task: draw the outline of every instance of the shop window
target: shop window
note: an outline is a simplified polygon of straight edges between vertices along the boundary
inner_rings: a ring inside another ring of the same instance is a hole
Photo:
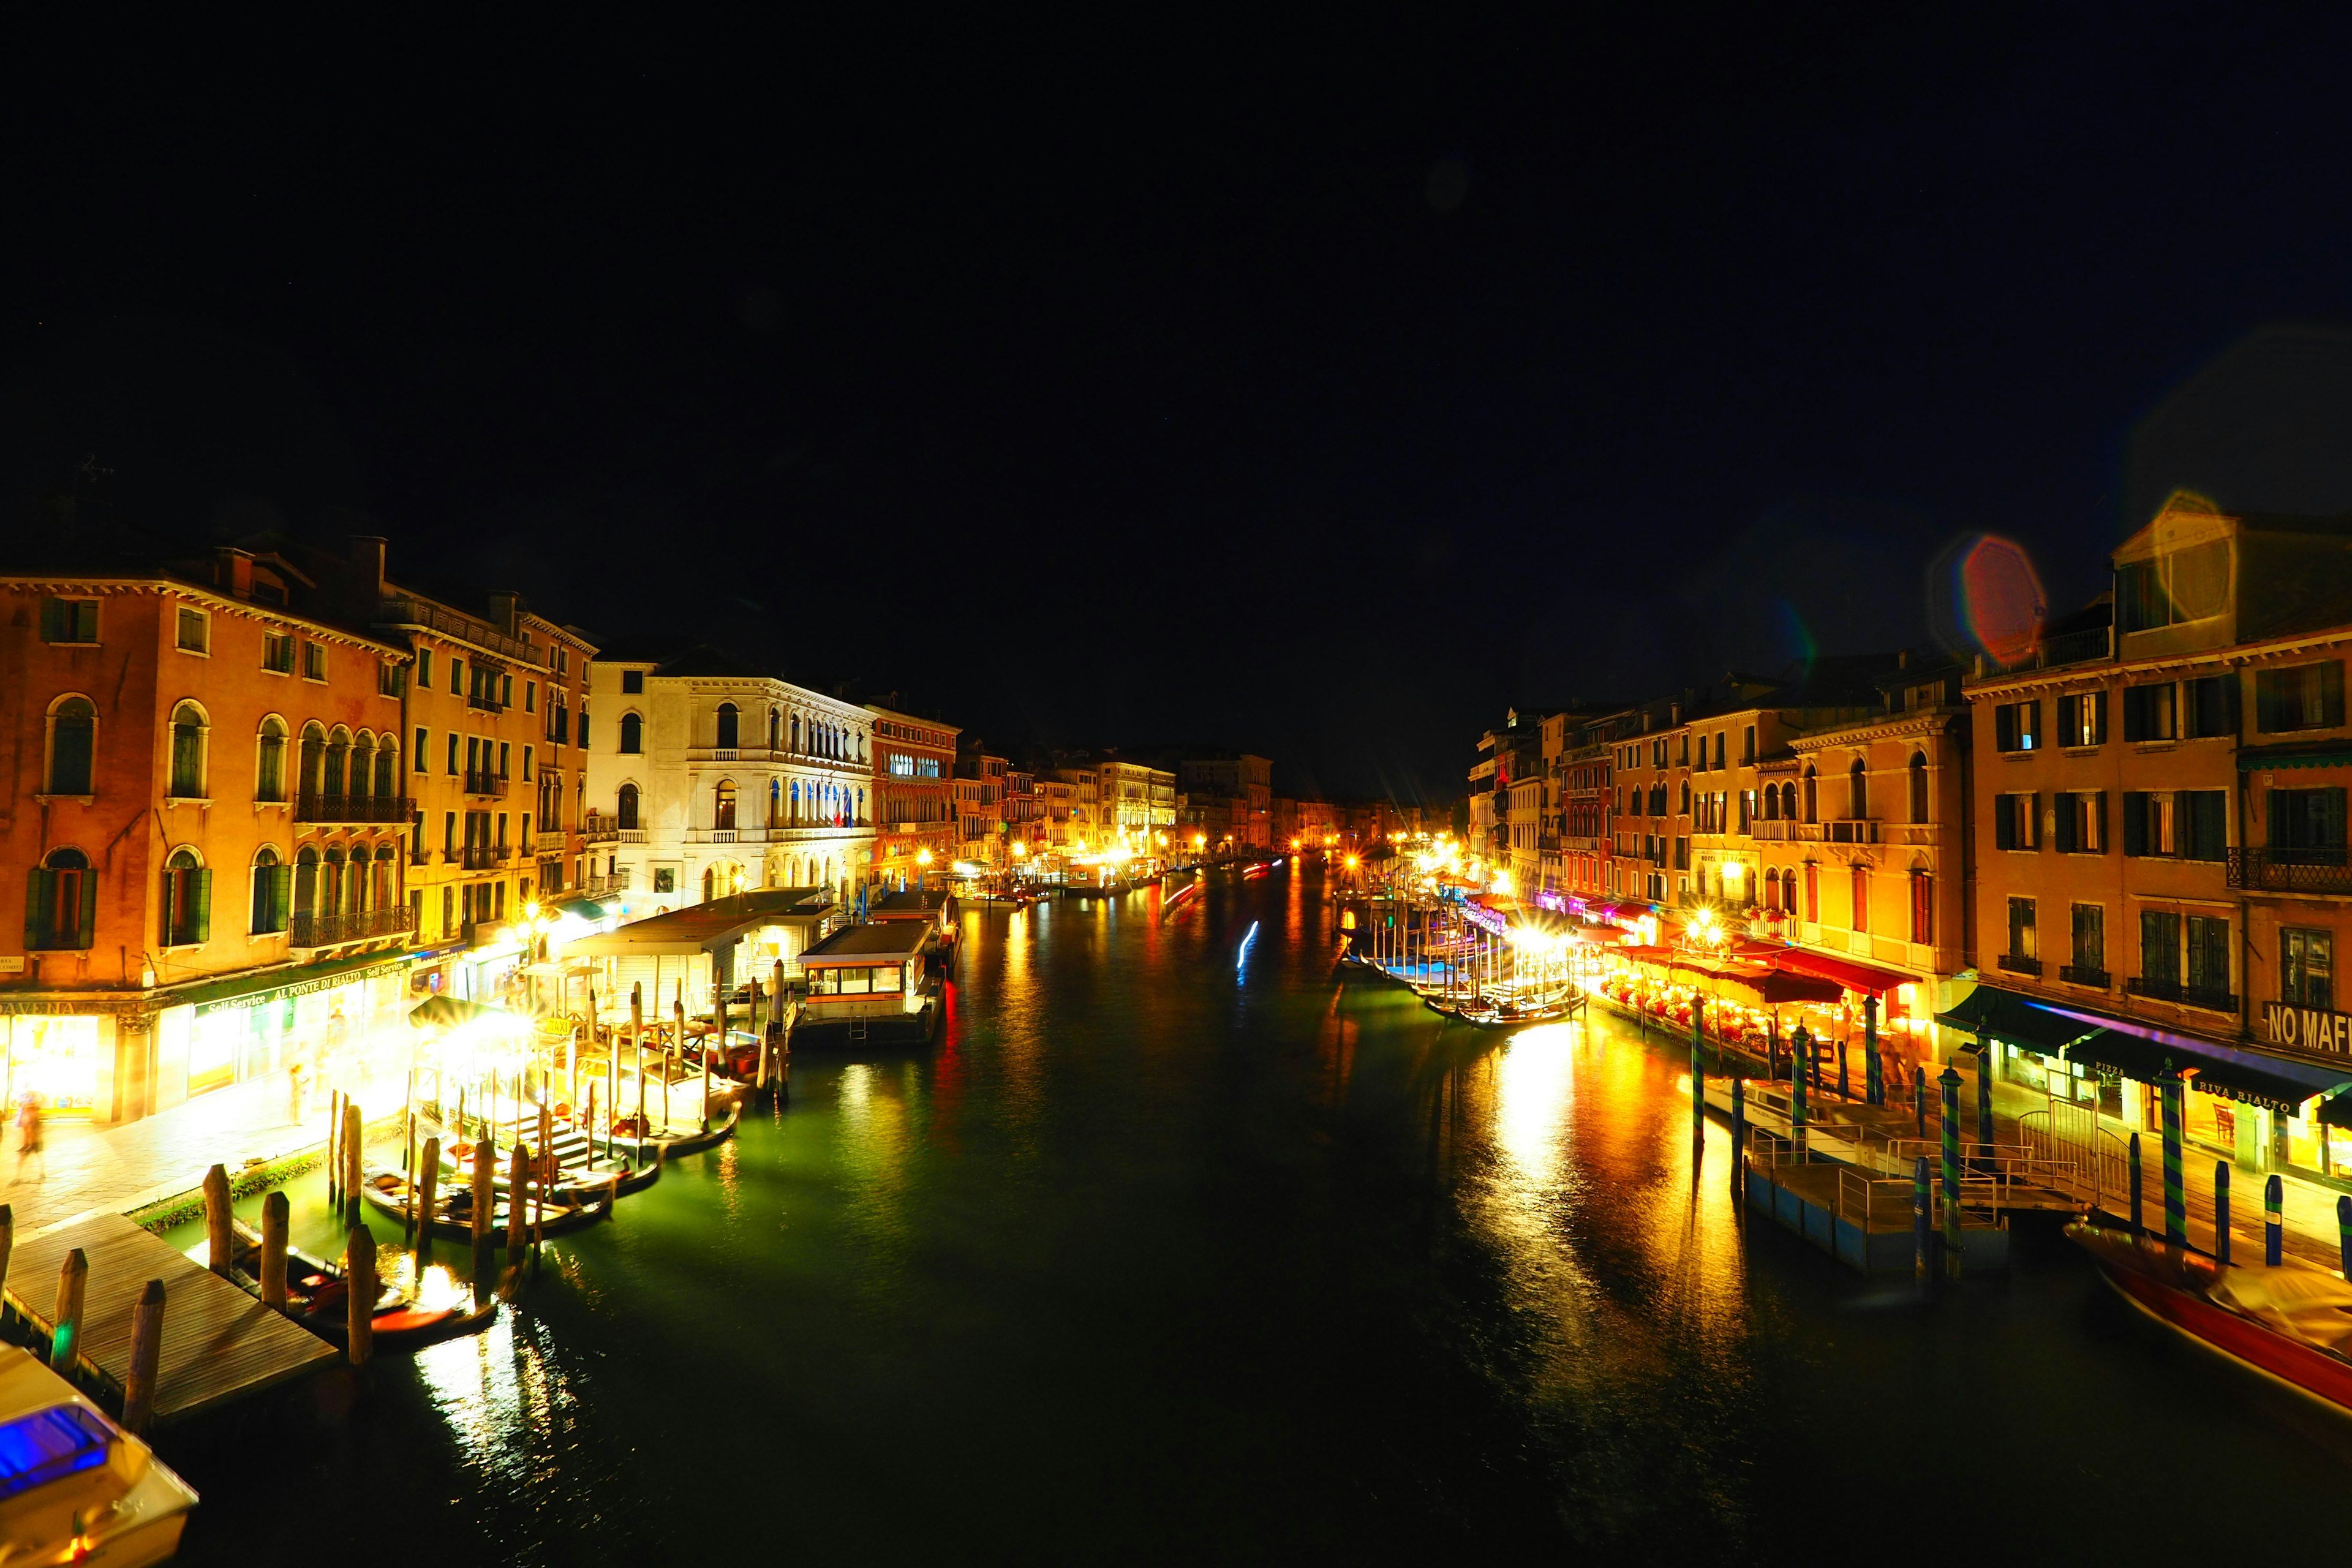
[[[2006,753],[2030,752],[2038,749],[2041,743],[2039,720],[2040,705],[2037,700],[2002,705],[1995,708],[1996,747],[1998,751]]]
[[[49,715],[49,763],[46,793],[55,795],[88,796],[93,793],[96,714],[93,704],[86,698],[70,695],[53,703]]]
[[[2323,929],[2281,928],[2281,1000],[2291,1006],[2332,1011],[2332,931]]]
[[[97,628],[98,605],[97,600],[47,597],[40,602],[43,642],[55,645],[94,644],[99,640]]]
[[[2346,862],[2346,790],[2341,787],[2267,791],[2265,809],[2269,856],[2282,864],[2343,866]]]
[[[28,875],[25,945],[28,951],[85,951],[93,946],[97,878],[85,853],[71,847],[52,850]]]
[[[2328,660],[2303,666],[2256,672],[2257,728],[2265,732],[2281,732],[2341,726],[2344,721],[2343,668],[2341,660]]]
[[[204,714],[194,703],[183,702],[174,709],[171,722],[170,795],[183,799],[205,799],[205,743],[207,726]]]
[[[252,868],[250,932],[258,935],[286,931],[290,914],[292,867],[282,863],[275,849],[265,847],[257,852]]]
[[[167,947],[200,944],[209,940],[211,871],[202,867],[192,850],[184,848],[173,852],[165,863],[162,889],[161,946]]]
[[[2232,673],[2189,680],[2182,684],[2184,731],[2188,738],[2233,737],[2239,730],[2238,700],[2240,678]]]

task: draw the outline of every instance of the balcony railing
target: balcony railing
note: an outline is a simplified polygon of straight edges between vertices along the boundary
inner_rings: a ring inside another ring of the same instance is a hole
[[[1842,819],[1825,823],[1828,842],[1845,844],[1874,844],[1878,842],[1880,824],[1873,819]]]
[[[506,845],[480,844],[464,846],[460,851],[462,868],[470,870],[496,869],[512,858],[512,850]]]
[[[327,915],[295,913],[289,923],[289,943],[294,948],[314,948],[400,935],[413,930],[413,912],[409,907],[402,905],[361,912]]]
[[[486,770],[467,770],[465,774],[465,794],[504,798],[508,791],[509,780],[507,776]]]
[[[544,668],[544,658],[528,643],[499,632],[495,627],[476,618],[457,614],[421,600],[394,595],[383,601],[378,615],[386,623],[423,626],[457,637],[535,668]]]
[[[305,793],[295,803],[294,816],[298,822],[315,824],[407,824],[412,818],[413,802],[407,797]]]
[[[2235,1012],[2238,1008],[2238,996],[2225,989],[2187,984],[2173,980],[2145,977],[2129,977],[2124,982],[2126,994],[2150,999],[2181,1004],[2221,1012]]]
[[[1997,959],[1997,966],[2004,972],[2023,974],[2038,978],[2043,973],[2043,963],[2039,959],[2011,954],[2001,954]]]
[[[593,875],[583,879],[581,885],[583,895],[589,897],[600,897],[629,891],[631,885],[632,868],[621,868],[607,875]]]
[[[582,831],[583,843],[592,844],[617,842],[621,830],[615,823],[592,818]]]
[[[534,836],[534,849],[537,854],[545,855],[563,852],[567,844],[567,835],[560,829],[553,831],[539,831]]]
[[[2102,968],[2070,964],[2062,966],[2059,972],[2059,978],[2065,983],[2105,990],[2110,986],[2111,979],[2109,973]]]
[[[2227,880],[2230,887],[2299,893],[2352,895],[2352,867],[2347,867],[2344,848],[2260,847],[2231,847],[2227,853]]]
[[[617,842],[627,844],[645,844],[648,842],[648,830],[639,827],[623,827],[615,829]]]
[[[1987,655],[1977,656],[1976,678],[1982,680],[2011,673],[2102,661],[2109,658],[2112,650],[2112,627],[2101,626],[2042,640],[2034,648],[2015,661],[2002,663]]]
[[[500,713],[506,710],[507,704],[492,694],[479,691],[469,691],[467,701],[468,709],[493,714]]]

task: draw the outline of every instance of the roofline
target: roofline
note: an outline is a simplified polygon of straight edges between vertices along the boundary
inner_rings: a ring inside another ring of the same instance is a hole
[[[114,575],[94,574],[0,574],[0,587],[50,588],[100,592],[130,590],[173,593],[194,599],[214,612],[239,615],[257,620],[286,623],[356,647],[373,650],[404,663],[412,650],[289,609],[254,605],[179,579],[144,574]]]

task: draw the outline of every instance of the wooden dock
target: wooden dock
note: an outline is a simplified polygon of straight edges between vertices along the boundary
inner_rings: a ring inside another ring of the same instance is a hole
[[[121,1215],[95,1215],[18,1241],[8,1262],[5,1294],[9,1305],[47,1334],[53,1331],[58,1276],[69,1250],[82,1247],[89,1264],[79,1360],[119,1393],[128,1374],[133,1307],[149,1279],[163,1279],[167,1296],[153,1412],[158,1425],[184,1418],[228,1401],[324,1368],[342,1360],[339,1350],[271,1310],[236,1285],[216,1277]]]

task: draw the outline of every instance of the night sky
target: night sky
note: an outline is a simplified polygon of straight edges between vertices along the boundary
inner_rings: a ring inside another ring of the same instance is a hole
[[[1,453],[19,527],[95,453],[125,520],[197,542],[255,529],[390,534],[396,572],[499,587],[614,638],[700,635],[809,682],[888,685],[1004,746],[1205,741],[1273,754],[1285,790],[1449,796],[1476,734],[1508,705],[1643,695],[1801,654],[1931,645],[1953,620],[1938,558],[1986,529],[2025,542],[2060,610],[2104,588],[2104,554],[2178,484],[2240,507],[2352,508],[2352,115],[2345,25],[2314,14],[2134,7],[2099,20],[1969,6],[1937,18],[1682,12],[1622,31],[1364,33],[1342,12],[1310,37],[1169,15],[1166,32],[940,33],[911,15],[865,38],[764,33],[453,43],[291,71],[84,58],[9,140]]]

